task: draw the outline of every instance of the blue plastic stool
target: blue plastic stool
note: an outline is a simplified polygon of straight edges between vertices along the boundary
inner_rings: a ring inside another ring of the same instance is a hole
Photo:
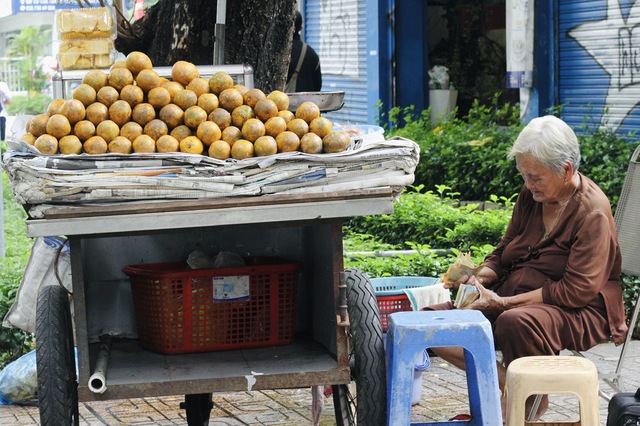
[[[500,397],[493,337],[490,322],[477,310],[451,310],[449,311],[422,311],[398,312],[390,315],[387,336],[387,403],[388,407],[387,422],[388,426],[425,425],[433,426],[460,425],[459,421],[411,423],[411,402],[413,377],[412,370],[416,353],[426,347],[447,347],[458,346],[464,349],[471,419],[465,425],[493,426],[502,424]]]

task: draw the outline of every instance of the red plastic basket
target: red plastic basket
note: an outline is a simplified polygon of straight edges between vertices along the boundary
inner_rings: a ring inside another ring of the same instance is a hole
[[[375,278],[371,279],[380,313],[382,327],[382,331],[386,333],[388,326],[388,316],[393,313],[403,311],[411,311],[412,307],[408,297],[404,292],[404,289],[414,288],[431,285],[435,284],[438,280],[437,278],[427,277],[384,277],[380,278]]]
[[[189,353],[288,344],[293,340],[296,293],[300,264],[282,259],[263,257],[245,258],[247,266],[209,269],[189,269],[185,262],[137,264],[125,267],[122,271],[130,277],[135,315],[140,343],[145,349],[165,354]],[[249,300],[214,300],[214,278],[218,284],[225,281],[224,277],[245,283],[249,282]]]

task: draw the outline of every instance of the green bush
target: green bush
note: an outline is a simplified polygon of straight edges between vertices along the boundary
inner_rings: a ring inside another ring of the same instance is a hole
[[[0,257],[0,322],[4,317],[15,300],[17,292],[28,258],[32,244],[32,240],[26,236],[25,229],[26,212],[13,199],[10,191],[6,174],[3,171],[2,176],[3,189],[4,219],[5,257]],[[33,335],[18,329],[4,328],[0,326],[0,369],[7,363],[12,361],[33,348]]]
[[[499,242],[509,220],[510,210],[491,209],[484,211],[478,209],[478,203],[461,206],[459,200],[450,197],[456,193],[449,194],[445,186],[438,186],[438,194],[432,191],[421,192],[424,186],[409,187],[394,205],[394,212],[390,215],[355,217],[348,220],[346,224],[349,234],[370,234],[375,236],[376,240],[405,250],[413,244],[417,243],[437,248],[452,248],[468,251],[473,246],[481,246],[487,244],[495,246]],[[511,199],[494,197],[489,198],[494,203],[503,202],[502,207],[511,207]]]
[[[46,111],[47,108],[52,99],[50,95],[40,93],[29,97],[22,95],[14,96],[10,104],[7,105],[7,112],[11,115],[25,114],[32,115],[36,115]]]

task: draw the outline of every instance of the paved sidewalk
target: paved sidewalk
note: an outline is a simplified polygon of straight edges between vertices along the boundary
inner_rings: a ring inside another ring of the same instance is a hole
[[[210,425],[214,426],[257,425],[311,425],[311,389],[295,389],[214,394],[214,407],[212,411]],[[135,426],[150,425],[186,425],[184,410],[179,409],[182,396],[168,397],[105,401],[105,402],[80,403],[81,425],[131,425]],[[412,409],[412,421],[419,422],[445,420],[456,414],[469,413],[465,374],[438,358],[432,358],[432,367],[423,374],[421,402]],[[578,398],[570,395],[551,395],[550,408],[542,419],[549,421],[568,421],[577,419]],[[38,425],[39,420],[37,407],[0,406],[0,425]],[[640,384],[640,341],[633,341],[629,348],[623,375],[623,383],[627,391],[635,390]],[[584,354],[596,364],[601,373],[610,373],[615,370],[620,348],[610,344],[602,344]],[[335,425],[332,398],[328,397],[325,402],[320,421],[321,425]],[[601,426],[606,424],[607,402],[601,398],[600,408]],[[605,384],[601,382],[602,388],[608,390]]]

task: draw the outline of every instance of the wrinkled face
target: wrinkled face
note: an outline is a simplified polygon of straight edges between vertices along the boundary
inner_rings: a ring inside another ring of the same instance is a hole
[[[565,181],[565,174],[558,175],[556,172],[542,165],[539,161],[529,154],[521,154],[516,157],[516,165],[524,180],[525,185],[531,192],[535,201],[540,202],[563,202],[566,195],[564,190],[566,186]]]

